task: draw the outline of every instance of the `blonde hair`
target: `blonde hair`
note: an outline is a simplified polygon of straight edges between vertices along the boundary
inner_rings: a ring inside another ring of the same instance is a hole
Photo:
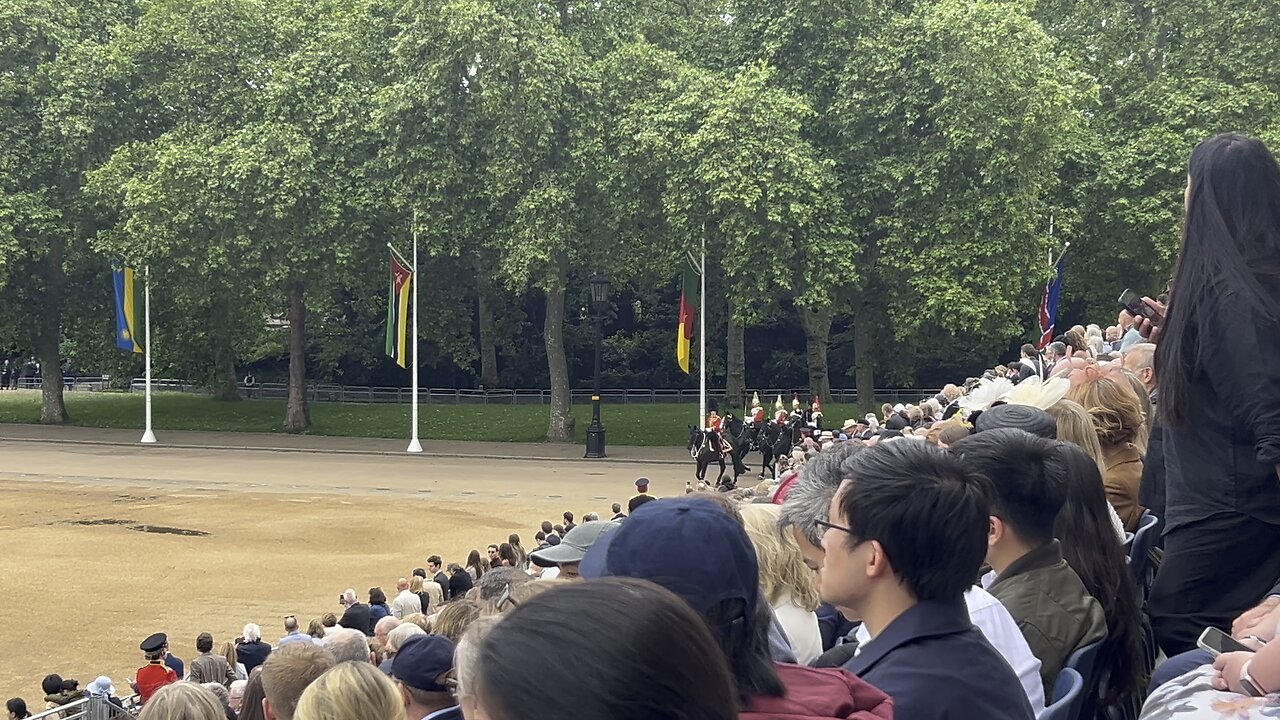
[[[405,720],[406,716],[401,694],[387,676],[369,663],[344,662],[328,670],[307,687],[299,701],[295,716],[296,720]]]
[[[478,618],[467,630],[458,643],[455,652],[455,668],[457,683],[456,689],[458,699],[475,695],[475,682],[480,648],[490,631],[503,619],[499,614]]]
[[[468,627],[481,613],[481,606],[479,602],[471,600],[462,600],[449,603],[439,612],[433,625],[432,634],[444,636],[456,644]]]
[[[409,581],[409,591],[416,594],[423,592],[423,578],[414,574]]]
[[[427,634],[425,630],[416,624],[407,623],[403,623],[389,633],[384,648],[384,652],[390,656],[395,654],[398,650],[410,637]]]
[[[167,685],[159,689],[148,701],[141,712],[140,720],[225,720],[225,714],[220,700],[209,690],[197,684],[188,682],[179,682]]]
[[[795,538],[791,533],[782,533],[777,530],[781,507],[771,504],[749,504],[741,507],[740,512],[747,534],[755,547],[759,569],[760,582],[765,595],[771,605],[779,604],[788,592],[791,596],[791,601],[796,607],[811,612],[817,609],[820,601],[818,595],[813,571],[806,566]]]
[[[234,670],[238,662],[238,654],[233,644],[225,641],[220,649],[220,653],[227,661],[232,670]]]
[[[410,624],[418,626],[429,634],[431,630],[431,623],[427,615],[420,613],[413,613],[402,618],[402,626],[405,624]]]
[[[1104,448],[1117,446],[1132,442],[1136,439],[1144,423],[1144,417],[1137,398],[1126,379],[1118,379],[1098,373],[1093,374],[1077,384],[1074,380],[1067,397],[1083,406],[1093,422],[1099,441]]]
[[[1146,455],[1151,429],[1151,422],[1153,409],[1149,394],[1138,375],[1130,370],[1124,368],[1123,373],[1129,383],[1138,401],[1144,421],[1139,428],[1136,436],[1132,442],[1142,455]]]
[[[1045,409],[1047,413],[1055,420],[1057,427],[1057,440],[1075,444],[1094,460],[1100,471],[1105,474],[1105,462],[1095,426],[1088,412],[1078,402],[1065,398]]]
[[[311,620],[308,626],[307,634],[314,638],[321,639],[325,636],[325,626],[320,618],[316,618]]]

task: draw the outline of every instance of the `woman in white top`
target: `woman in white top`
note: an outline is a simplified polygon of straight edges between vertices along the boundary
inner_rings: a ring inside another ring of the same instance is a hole
[[[820,602],[813,573],[805,564],[799,548],[792,534],[778,532],[779,506],[770,504],[748,504],[740,508],[746,531],[756,550],[762,591],[774,611],[775,616],[790,642],[799,664],[806,665],[822,653],[822,639],[815,610]]]

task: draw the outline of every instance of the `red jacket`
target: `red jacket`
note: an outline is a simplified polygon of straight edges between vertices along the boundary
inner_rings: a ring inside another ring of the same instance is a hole
[[[739,716],[740,720],[829,720],[835,718],[843,720],[893,720],[893,701],[884,693],[861,679],[843,670],[826,668],[814,668],[779,663],[775,665],[787,693],[783,698],[753,697]]]

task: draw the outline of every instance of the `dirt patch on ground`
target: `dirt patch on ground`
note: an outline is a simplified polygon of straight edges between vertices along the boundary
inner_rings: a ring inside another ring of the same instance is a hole
[[[33,708],[41,706],[40,678],[51,672],[80,679],[82,687],[99,675],[108,675],[122,691],[141,663],[138,644],[150,632],[167,631],[175,654],[189,662],[197,634],[208,630],[218,642],[236,637],[246,622],[260,623],[268,641],[279,639],[283,615],[296,614],[303,622],[338,608],[335,601],[342,589],[380,586],[394,596],[394,583],[435,553],[461,563],[469,552],[517,532],[529,545],[541,519],[557,520],[563,511],[608,513],[611,502],[627,502],[636,476],[650,476],[655,494],[681,493],[688,469],[670,466],[459,460],[424,462],[414,459],[288,454],[181,451],[136,453],[121,449],[0,444],[0,571],[11,620],[0,625],[0,697],[24,696]]]

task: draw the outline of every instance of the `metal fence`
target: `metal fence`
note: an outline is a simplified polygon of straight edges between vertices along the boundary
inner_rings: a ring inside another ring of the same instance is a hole
[[[105,697],[87,697],[68,704],[30,716],[30,720],[133,720],[137,717],[130,709],[126,709],[111,702]],[[133,698],[123,701],[126,707],[134,709]]]

